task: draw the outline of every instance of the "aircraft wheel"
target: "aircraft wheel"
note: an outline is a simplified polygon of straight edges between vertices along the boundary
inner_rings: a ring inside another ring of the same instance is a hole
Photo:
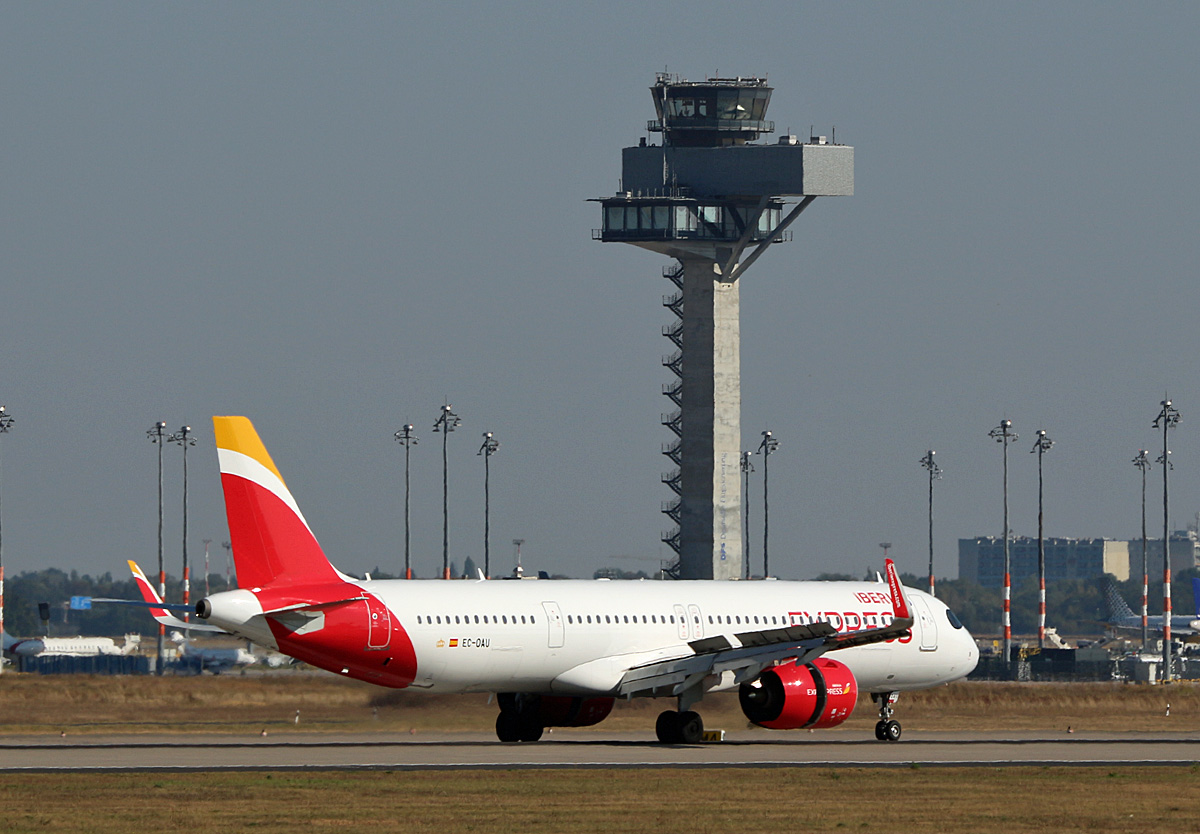
[[[875,738],[880,741],[887,741],[886,728],[886,722],[882,720],[875,725]]]
[[[668,710],[660,714],[656,722],[656,734],[659,741],[665,744],[681,743],[682,739],[680,732],[679,712]]]
[[[702,741],[704,731],[702,718],[697,712],[687,711],[678,714],[679,737],[681,742],[687,744],[696,744]]]
[[[498,739],[502,742],[517,742],[522,740],[521,723],[518,715],[513,711],[502,710],[497,717],[496,724],[496,732]]]
[[[900,723],[895,720],[890,720],[885,723],[884,731],[885,739],[890,742],[898,741],[901,738],[902,730]]]
[[[526,720],[521,723],[519,734],[519,740],[523,742],[535,742],[540,740],[544,732],[544,727],[535,721]]]

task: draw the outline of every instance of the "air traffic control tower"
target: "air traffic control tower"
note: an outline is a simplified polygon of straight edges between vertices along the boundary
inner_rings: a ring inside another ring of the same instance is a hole
[[[774,124],[765,118],[772,90],[765,78],[710,78],[702,82],[691,82],[660,73],[651,89],[657,116],[647,130],[663,135],[661,145],[646,142],[623,149],[621,191],[602,200],[602,228],[592,234],[601,241],[628,243],[674,258],[678,263],[662,270],[678,289],[663,302],[680,320],[663,330],[678,349],[663,361],[679,378],[662,391],[678,407],[662,419],[678,438],[662,450],[679,467],[662,477],[679,498],[663,504],[663,510],[678,526],[662,536],[679,554],[678,577],[685,579],[737,579],[743,577],[741,466],[739,289],[744,272],[774,243],[792,239],[787,227],[819,196],[852,196],[854,149],[814,136],[805,144],[788,135],[773,143],[758,143],[760,136],[774,132]]]

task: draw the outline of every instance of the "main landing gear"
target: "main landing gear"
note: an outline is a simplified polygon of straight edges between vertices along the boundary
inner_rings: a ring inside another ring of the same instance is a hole
[[[875,736],[877,740],[893,742],[897,741],[901,738],[902,730],[900,723],[891,717],[894,711],[892,706],[898,698],[899,692],[888,692],[884,693],[871,693],[872,702],[879,704],[879,711],[880,719],[875,728]]]
[[[496,721],[496,735],[501,742],[535,742],[541,740],[544,730],[539,714],[536,696],[531,697],[512,693],[503,693],[498,696],[500,711]]]
[[[701,742],[704,730],[702,718],[698,713],[691,711],[684,711],[680,712],[669,710],[661,713],[656,722],[656,734],[660,742],[670,744],[695,744]]]

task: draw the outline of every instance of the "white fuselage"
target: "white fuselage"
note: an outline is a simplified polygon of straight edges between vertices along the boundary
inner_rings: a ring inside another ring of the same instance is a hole
[[[858,582],[532,580],[528,581],[350,580],[385,604],[390,623],[382,624],[371,640],[387,640],[392,648],[408,637],[417,663],[413,687],[439,692],[526,692],[595,695],[613,694],[626,669],[655,661],[692,655],[689,642],[721,636],[737,647],[737,634],[826,621],[842,632],[882,627],[892,620],[892,603],[887,583]],[[829,655],[850,667],[862,691],[882,692],[924,688],[962,678],[975,667],[979,654],[972,638],[939,600],[912,588],[906,589],[914,620],[911,638],[835,651]],[[263,645],[279,648],[251,591],[230,591],[229,604],[217,605],[210,622]],[[731,675],[706,681],[704,691],[719,691],[737,686]],[[320,616],[308,620],[305,629],[321,629]]]

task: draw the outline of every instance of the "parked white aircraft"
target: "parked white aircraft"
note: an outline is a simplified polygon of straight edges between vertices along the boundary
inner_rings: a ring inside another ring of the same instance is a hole
[[[902,590],[893,563],[887,562],[888,584],[862,582],[586,581],[461,581],[357,580],[330,565],[249,419],[217,416],[214,422],[228,521],[240,588],[207,596],[196,605],[196,615],[211,625],[335,673],[383,685],[432,692],[495,692],[498,696],[497,736],[503,741],[536,741],[547,726],[587,726],[605,719],[617,698],[667,697],[678,707],[660,714],[655,731],[662,742],[696,742],[704,727],[694,708],[708,692],[738,689],[742,709],[751,721],[772,729],[836,726],[849,718],[861,689],[880,704],[876,738],[896,741],[902,729],[891,717],[893,702],[900,691],[931,687],[965,677],[977,663],[978,653],[971,636],[945,604],[917,590]]]
[[[75,656],[120,655],[131,654],[138,648],[140,635],[126,635],[124,647],[117,646],[114,638],[104,637],[61,637],[15,638],[5,631],[3,639],[3,652],[15,656]]]

